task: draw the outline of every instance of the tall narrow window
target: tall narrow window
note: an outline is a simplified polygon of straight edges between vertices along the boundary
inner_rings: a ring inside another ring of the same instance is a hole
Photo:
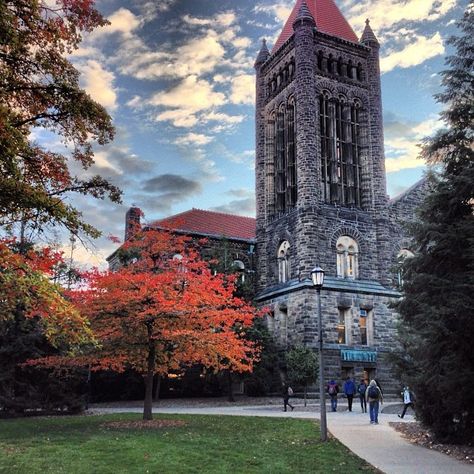
[[[338,344],[346,344],[347,339],[346,334],[346,311],[348,310],[343,309],[339,309],[339,320],[337,326],[337,338]]]
[[[326,202],[330,202],[330,186],[331,182],[330,169],[330,163],[332,159],[332,153],[333,149],[331,145],[331,127],[329,107],[329,100],[327,94],[320,96],[320,124],[321,146],[321,170],[323,186],[323,194]]]
[[[367,310],[363,309],[360,309],[359,316],[360,341],[361,345],[367,345],[368,343],[367,324],[368,318],[368,314]]]
[[[281,284],[287,282],[290,278],[290,264],[289,255],[290,245],[288,241],[283,241],[280,245],[278,249],[277,259],[278,261],[278,280]]]
[[[296,174],[297,173],[296,160],[295,129],[295,104],[291,98],[287,106],[281,105],[277,113],[275,125],[274,165],[275,171],[275,213],[282,213],[295,206],[297,197]]]
[[[276,212],[283,212],[286,207],[286,174],[285,139],[285,116],[282,108],[277,112],[276,129],[276,148],[275,171],[275,177],[276,181],[275,185],[276,195]]]
[[[296,166],[295,143],[295,109],[294,102],[290,100],[287,110],[287,188],[286,199],[287,207],[291,208],[296,205]]]
[[[330,100],[327,93],[323,93],[320,97],[320,122],[321,156],[323,194],[326,202],[350,206],[361,206],[360,190],[360,107],[357,103],[349,104],[342,96],[334,100]]]

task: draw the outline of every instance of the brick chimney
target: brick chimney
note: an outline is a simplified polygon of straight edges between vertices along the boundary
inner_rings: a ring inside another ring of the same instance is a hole
[[[141,223],[140,221],[142,213],[141,209],[137,207],[132,207],[126,212],[125,221],[125,241],[129,240],[135,234],[141,229]]]

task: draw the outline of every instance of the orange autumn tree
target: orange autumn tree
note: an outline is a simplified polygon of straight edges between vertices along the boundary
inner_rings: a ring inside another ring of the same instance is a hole
[[[171,371],[195,364],[214,370],[229,369],[236,372],[251,371],[259,351],[255,344],[245,339],[245,333],[257,315],[257,310],[244,301],[234,296],[235,278],[213,273],[189,238],[177,235],[170,231],[149,229],[135,235],[132,241],[126,242],[119,251],[123,264],[119,271],[95,272],[90,275],[88,288],[76,293],[74,299],[82,314],[88,317],[101,349],[90,357],[88,361],[92,370],[106,369],[120,372],[130,366],[143,374],[145,379],[144,419],[152,420],[152,396],[153,378],[155,374],[166,375]]]

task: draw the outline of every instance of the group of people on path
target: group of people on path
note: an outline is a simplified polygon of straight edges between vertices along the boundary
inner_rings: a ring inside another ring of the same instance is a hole
[[[367,414],[367,403],[369,407],[370,424],[378,424],[378,414],[380,404],[383,404],[383,393],[381,388],[375,379],[370,381],[369,385],[366,384],[365,380],[361,379],[360,383],[356,387],[355,383],[349,376],[343,384],[343,391],[347,399],[348,409],[352,413],[353,398],[358,394],[362,412]],[[331,404],[331,408],[333,412],[337,411],[337,398],[339,391],[339,385],[332,379],[327,386],[326,390],[330,397]]]
[[[369,407],[370,424],[378,424],[378,416],[380,405],[383,404],[383,392],[379,383],[374,379],[367,385],[365,380],[361,379],[357,387],[355,383],[349,376],[343,384],[343,391],[347,399],[348,407],[348,411],[352,413],[353,400],[355,395],[359,397],[362,413],[367,413],[367,404]],[[326,391],[330,398],[332,412],[337,412],[338,395],[340,391],[339,386],[334,380],[331,380],[326,387]],[[402,413],[397,415],[403,419],[409,406],[414,407],[414,396],[407,385],[402,392],[404,405]],[[289,403],[289,399],[293,394],[293,389],[287,384],[283,384],[283,391],[284,411],[287,411],[288,405],[293,411],[294,407]]]

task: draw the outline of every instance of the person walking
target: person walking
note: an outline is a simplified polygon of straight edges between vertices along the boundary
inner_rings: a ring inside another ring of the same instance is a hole
[[[343,389],[348,401],[348,408],[349,412],[352,412],[352,406],[354,394],[356,393],[356,388],[355,384],[351,378],[352,377],[347,377],[346,381],[344,382]]]
[[[414,410],[414,396],[412,392],[410,391],[408,386],[405,386],[402,392],[404,406],[403,408],[402,415],[398,414],[398,417],[403,419],[407,410],[410,405]]]
[[[293,391],[291,387],[286,383],[283,383],[282,388],[282,393],[284,406],[284,410],[286,413],[287,409],[287,406],[289,406],[293,412],[294,406],[291,405],[289,401],[290,396],[293,395]]]
[[[365,394],[366,399],[369,403],[369,407],[370,423],[373,424],[378,424],[378,420],[379,404],[383,404],[383,397],[382,393],[375,380],[371,380],[368,387],[366,391],[366,396]]]
[[[337,396],[339,392],[339,387],[337,383],[333,380],[331,380],[327,386],[326,390],[329,395],[331,403],[331,407],[333,413],[337,411]]]
[[[367,402],[365,396],[365,392],[366,394],[367,387],[366,383],[364,379],[361,379],[361,380],[357,388],[357,391],[359,395],[362,413],[367,413]]]

